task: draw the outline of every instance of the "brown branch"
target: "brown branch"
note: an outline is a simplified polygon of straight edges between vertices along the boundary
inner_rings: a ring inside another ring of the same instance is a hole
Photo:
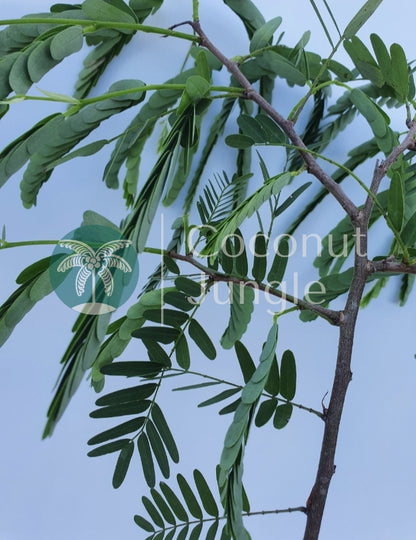
[[[312,311],[332,324],[332,325],[339,326],[341,318],[341,312],[326,308],[319,305],[310,303],[295,297],[285,292],[280,291],[267,285],[249,279],[245,279],[236,276],[232,276],[215,271],[200,263],[189,254],[183,255],[169,250],[166,254],[170,257],[174,259],[186,262],[197,268],[205,274],[214,282],[219,282],[232,283],[245,286],[265,292],[273,296],[280,298],[293,304],[301,311]]]
[[[369,262],[367,257],[368,227],[369,219],[380,184],[390,167],[405,150],[415,147],[416,122],[408,122],[409,132],[405,138],[383,162],[377,163],[370,187],[371,194],[367,198],[361,212],[333,179],[322,170],[312,155],[308,153],[305,144],[294,129],[294,124],[282,116],[255,90],[236,64],[224,56],[211,42],[202,30],[198,21],[189,23],[200,38],[200,44],[212,52],[229,70],[245,90],[245,96],[259,105],[280,127],[299,150],[309,173],[315,176],[334,197],[344,209],[359,233],[355,247],[354,273],[344,310],[337,313],[337,320],[340,328],[336,366],[329,404],[324,416],[325,425],[316,479],[306,505],[307,511],[307,521],[305,529],[304,540],[318,540],[324,510],[331,480],[335,470],[335,455],[341,419],[347,391],[352,376],[351,362],[356,322],[367,277],[376,271],[416,273],[416,265],[409,265],[389,259]]]
[[[410,265],[396,260],[395,257],[392,257],[381,260],[368,262],[368,273],[371,274],[378,272],[392,273],[403,274],[416,274],[416,264]]]
[[[396,147],[392,151],[388,157],[380,163],[377,163],[374,172],[371,184],[369,189],[372,195],[376,197],[382,180],[391,166],[398,158],[402,154],[408,149],[414,149],[416,130],[416,121],[411,121],[407,123],[409,130],[403,141]],[[373,197],[368,194],[364,207],[364,214],[367,219],[369,219],[374,203]]]
[[[205,47],[217,57],[226,68],[230,71],[245,90],[245,96],[259,105],[269,117],[275,121],[296,147],[300,148],[299,152],[306,165],[307,171],[318,179],[321,183],[335,198],[349,216],[354,223],[357,219],[359,211],[355,204],[349,198],[339,184],[334,181],[319,165],[313,156],[307,152],[307,148],[303,141],[294,128],[294,123],[286,119],[271,106],[253,87],[249,81],[241,71],[236,63],[229,59],[211,42],[203,31],[199,22],[186,21],[200,37],[200,45]]]
[[[351,377],[351,360],[356,322],[367,276],[367,256],[362,254],[367,252],[367,224],[361,219],[360,231],[361,237],[361,249],[355,252],[354,274],[340,326],[337,360],[330,400],[325,420],[325,426],[318,468],[315,483],[308,501],[308,514],[304,537],[304,540],[318,540],[320,528],[330,483],[335,470],[335,454],[339,430],[346,394]]]

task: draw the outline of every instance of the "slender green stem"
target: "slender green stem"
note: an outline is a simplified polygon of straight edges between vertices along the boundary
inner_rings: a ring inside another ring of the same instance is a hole
[[[199,21],[199,0],[192,0],[193,2],[193,21]]]
[[[214,522],[227,519],[227,515],[219,516],[198,519],[182,522],[166,527],[162,530],[153,532],[153,535],[157,535],[160,531],[164,534],[170,531],[175,531],[179,528],[188,527],[194,525]],[[248,517],[262,515],[267,515],[298,512],[307,513],[307,508],[303,506],[297,507],[291,507],[283,509],[266,510],[243,512],[242,515],[244,517]],[[156,536],[151,536],[152,538],[156,538]]]
[[[31,246],[38,245],[56,245],[61,241],[59,240],[35,240],[25,241],[13,242],[9,242],[5,240],[0,240],[0,250],[5,249],[17,247]]]
[[[85,19],[58,18],[44,17],[28,17],[20,19],[6,19],[0,20],[0,26],[20,25],[29,24],[47,24],[52,26],[56,25],[77,26],[83,26],[88,32],[94,32],[99,28],[107,28],[119,30],[140,31],[146,33],[160,34],[164,37],[174,37],[194,42],[198,42],[199,38],[193,35],[175,31],[169,29],[145,25],[137,23],[128,23],[116,21],[101,21]]]
[[[294,110],[289,118],[295,124],[304,107],[311,96],[315,93],[321,77],[327,68],[331,60],[337,51],[344,39],[342,36],[335,45],[329,56],[322,65],[322,66],[311,87],[306,95],[300,102],[296,110]]]
[[[346,84],[340,81],[336,80],[330,80],[322,83],[318,85],[313,87],[313,95],[320,90],[328,86],[334,85],[342,87],[348,90],[348,91],[352,91],[352,88]],[[298,111],[299,107],[304,106],[304,101],[305,97],[303,97],[293,108],[290,113],[288,117],[290,119],[295,117],[297,111]],[[312,91],[312,84],[310,88]]]
[[[200,377],[221,384],[227,385],[236,388],[243,390],[243,386],[240,384],[234,383],[230,381],[222,379],[199,372],[190,370],[186,370],[182,368],[172,368],[172,367],[168,370],[175,372],[176,375],[192,375]],[[274,396],[267,392],[262,392],[262,396],[267,398],[271,398],[275,397],[277,401],[282,403],[289,404],[298,409],[306,411],[315,415],[322,419],[324,414],[314,409],[295,402],[286,400],[286,399]],[[180,391],[180,388],[176,389]]]
[[[43,101],[65,103],[69,103],[74,105],[64,114],[68,115],[72,114],[81,107],[92,104],[101,102],[108,99],[112,99],[138,92],[144,92],[158,90],[175,90],[182,91],[186,89],[186,84],[150,84],[117,91],[105,93],[99,96],[88,98],[78,100],[69,96],[56,94],[44,96],[37,96],[18,94],[8,99],[0,101],[0,104],[10,104],[26,100],[35,101]],[[236,95],[236,97],[240,97],[244,91],[241,88],[225,86],[212,86],[209,91],[218,92],[225,92],[228,98],[228,94]],[[225,97],[221,94],[221,98]]]

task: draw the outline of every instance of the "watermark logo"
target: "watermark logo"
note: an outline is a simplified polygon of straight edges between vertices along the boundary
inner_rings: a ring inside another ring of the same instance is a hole
[[[117,230],[107,227],[94,225],[81,227],[70,232],[59,242],[53,253],[52,262],[50,269],[51,282],[58,297],[67,305],[76,311],[92,315],[98,315],[111,312],[115,310],[127,301],[134,291],[138,280],[138,265],[137,254],[133,247],[131,241],[123,238]]]

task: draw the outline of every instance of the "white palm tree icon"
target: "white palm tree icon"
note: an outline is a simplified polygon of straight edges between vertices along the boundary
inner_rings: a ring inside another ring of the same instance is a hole
[[[79,297],[84,294],[87,281],[92,275],[92,304],[95,304],[96,288],[96,273],[100,277],[104,285],[104,289],[107,296],[112,296],[114,289],[114,281],[113,276],[109,268],[116,268],[121,269],[124,273],[128,273],[132,272],[132,268],[124,258],[114,254],[118,250],[123,249],[132,244],[131,240],[120,239],[107,242],[100,246],[96,251],[85,242],[72,239],[65,239],[59,242],[60,246],[74,251],[76,253],[66,256],[60,263],[57,268],[57,272],[65,272],[75,267],[80,267],[75,280],[75,287],[76,293]]]

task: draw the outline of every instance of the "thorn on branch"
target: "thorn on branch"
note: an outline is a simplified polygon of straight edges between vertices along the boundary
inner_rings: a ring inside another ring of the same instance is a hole
[[[322,410],[323,416],[322,416],[324,421],[326,420],[328,413],[328,409],[329,408],[325,407],[324,402],[325,397],[328,395],[328,390],[324,395],[321,401]]]

